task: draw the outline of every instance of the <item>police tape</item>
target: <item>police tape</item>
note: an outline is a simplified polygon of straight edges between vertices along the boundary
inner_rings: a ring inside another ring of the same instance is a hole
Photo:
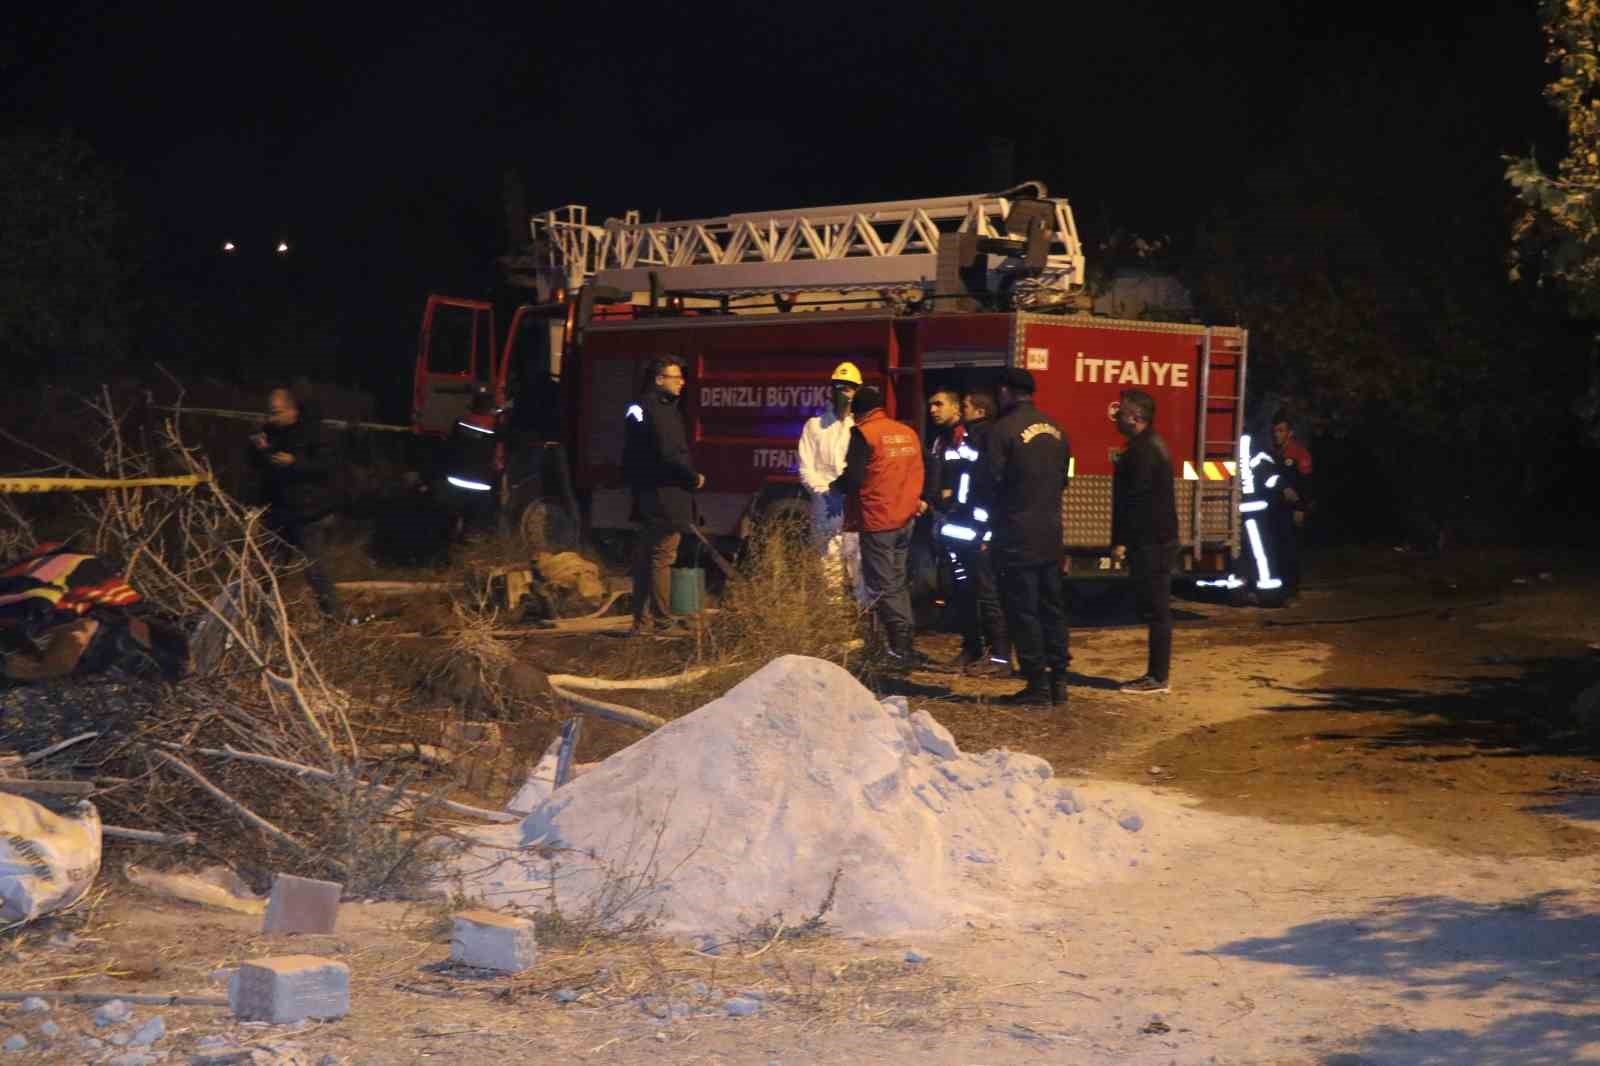
[[[104,491],[128,488],[159,487],[192,488],[212,480],[206,475],[184,475],[182,476],[134,478],[124,479],[98,478],[0,477],[0,493],[7,494],[58,492]]]

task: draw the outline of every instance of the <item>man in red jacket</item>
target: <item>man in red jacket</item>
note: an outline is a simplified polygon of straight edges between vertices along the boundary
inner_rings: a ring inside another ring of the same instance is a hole
[[[873,386],[859,388],[851,405],[855,423],[850,432],[845,471],[830,486],[830,491],[845,494],[845,530],[859,532],[863,584],[868,598],[885,630],[889,654],[899,668],[910,668],[916,656],[913,648],[914,626],[907,576],[907,563],[915,519],[927,508],[922,496],[924,471],[920,441],[914,429],[885,415],[881,390]]]

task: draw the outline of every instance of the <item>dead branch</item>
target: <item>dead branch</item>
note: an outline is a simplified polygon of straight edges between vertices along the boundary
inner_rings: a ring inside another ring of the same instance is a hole
[[[93,782],[57,780],[51,781],[20,778],[0,778],[0,792],[24,794],[29,793],[72,796],[88,796],[96,790]]]
[[[637,709],[580,695],[552,681],[551,687],[555,694],[581,712],[616,722],[649,732],[667,725],[667,719]]]
[[[315,780],[330,782],[339,780],[338,775],[313,767],[274,757],[227,748],[221,749],[186,747],[189,751],[207,756],[255,763],[272,767]],[[436,804],[452,812],[499,822],[519,821],[522,816],[502,811],[493,811],[434,797],[426,793],[408,789],[400,791],[403,796]],[[371,788],[380,787],[366,780],[355,780],[355,784]],[[165,747],[180,747],[174,744],[161,743]]]
[[[91,731],[83,733],[36,752],[23,756],[20,760],[21,765],[27,766],[39,761],[77,744],[98,737],[100,733]]]
[[[198,834],[193,833],[169,834],[110,825],[101,825],[102,836],[108,837],[133,840],[138,842],[182,846],[197,846],[199,842]]]
[[[248,808],[215,785],[196,769],[177,757],[162,751],[157,750],[152,753],[189,777],[219,801],[230,808],[244,820],[282,843],[302,852],[308,850],[307,846]]]
[[[117,1000],[138,1005],[177,1006],[205,1006],[226,1007],[230,1005],[226,997],[151,994],[116,992],[99,993],[94,992],[47,991],[0,992],[0,1002],[16,1002],[34,998],[60,1003],[89,1004],[101,1004]]]

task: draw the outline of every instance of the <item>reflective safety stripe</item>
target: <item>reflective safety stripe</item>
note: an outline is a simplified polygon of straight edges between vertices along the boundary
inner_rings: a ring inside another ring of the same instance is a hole
[[[625,417],[641,423],[644,423],[644,412],[641,405],[635,403],[628,406]]]
[[[991,541],[993,535],[992,531],[986,531],[982,539],[985,543]]]
[[[962,504],[966,504],[970,485],[970,474],[964,471],[961,476],[958,486],[957,497],[958,502]]]
[[[1254,556],[1256,561],[1258,578],[1256,582],[1257,588],[1267,590],[1281,587],[1282,582],[1272,576],[1270,568],[1256,519],[1252,518],[1246,521],[1246,527]]]
[[[1229,477],[1237,476],[1237,464],[1232,461],[1224,461],[1222,465]]]
[[[970,528],[952,523],[945,523],[941,528],[939,535],[967,542],[977,539],[977,532]]]
[[[1265,482],[1266,487],[1270,489],[1276,487],[1280,480],[1281,475],[1273,474]]]
[[[1192,462],[1185,459],[1183,467],[1183,476],[1184,480],[1194,481],[1200,479]]]
[[[963,442],[958,448],[956,452],[958,458],[972,461],[976,461],[979,457],[979,453],[974,449]]]
[[[484,428],[463,420],[456,423],[457,427],[464,428],[472,431],[478,433],[491,436],[495,435],[495,430],[490,428]]]
[[[954,462],[958,460],[960,456],[958,451],[953,449],[948,449],[944,451],[943,456],[944,460],[948,462]]]
[[[492,485],[483,482],[452,476],[447,476],[447,482],[451,485],[458,488],[471,491],[487,492],[492,490]]]
[[[1239,509],[1241,513],[1249,513],[1266,510],[1268,505],[1267,501],[1257,500],[1255,501],[1248,501],[1241,504]]]
[[[978,522],[987,523],[989,519],[989,515],[986,509],[976,506],[973,510],[973,516]]]
[[[1199,587],[1222,588],[1233,590],[1241,587],[1246,583],[1231,573],[1226,578],[1215,580],[1198,580],[1195,584]]]
[[[1069,456],[1068,477],[1070,479],[1075,476],[1075,456]]]
[[[1214,461],[1203,461],[1203,468],[1207,480],[1224,480],[1227,476],[1220,464]]]

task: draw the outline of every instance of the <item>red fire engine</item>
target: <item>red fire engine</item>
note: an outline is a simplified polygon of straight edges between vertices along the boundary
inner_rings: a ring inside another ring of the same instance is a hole
[[[1122,445],[1109,412],[1121,389],[1139,386],[1157,399],[1156,427],[1173,452],[1184,555],[1192,569],[1219,570],[1240,547],[1235,452],[1243,421],[1247,337],[1242,329],[1100,318],[1083,312],[1084,259],[1070,207],[1033,182],[1004,193],[744,214],[679,222],[641,222],[635,213],[594,227],[580,206],[535,215],[531,254],[504,261],[511,276],[539,298],[517,309],[505,344],[497,344],[491,304],[436,296],[427,301],[416,368],[414,422],[420,433],[449,433],[480,382],[545,453],[558,440],[591,529],[626,529],[630,507],[620,470],[624,411],[639,390],[645,361],[666,353],[683,359],[689,378],[683,406],[697,466],[707,478],[698,500],[706,535],[741,536],[764,515],[801,506],[804,492],[795,473],[797,442],[804,422],[825,403],[831,368],[847,359],[884,390],[890,414],[922,427],[927,394],[936,389],[989,387],[1005,366],[1026,366],[1038,381],[1037,404],[1064,426],[1072,442],[1074,474],[1063,500],[1066,546],[1075,555],[1104,556],[1110,543],[1112,464]],[[505,500],[516,507],[517,458],[530,450],[514,446]]]

